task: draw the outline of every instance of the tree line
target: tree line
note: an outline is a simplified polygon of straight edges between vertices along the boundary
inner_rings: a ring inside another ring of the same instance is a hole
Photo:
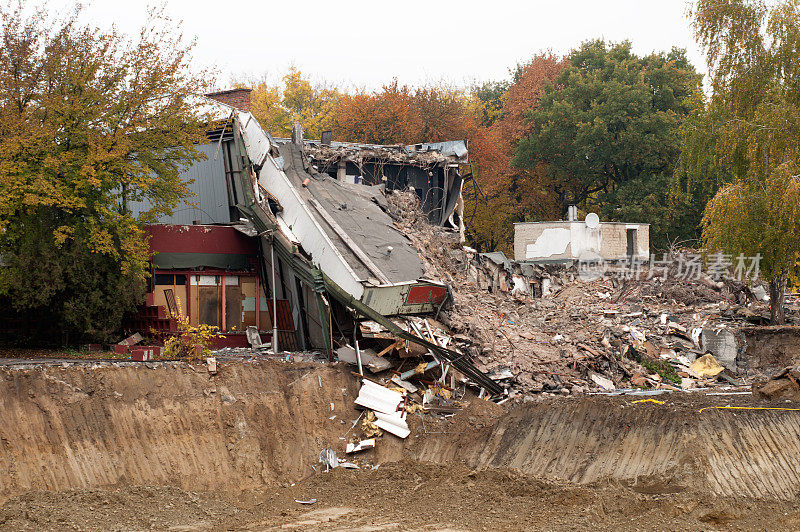
[[[302,124],[309,138],[319,138],[322,131],[331,130],[335,140],[366,143],[399,144],[458,139],[469,140],[472,179],[465,189],[469,244],[484,252],[498,249],[511,252],[514,221],[563,219],[569,205],[578,205],[584,212],[598,211],[604,219],[652,223],[652,241],[658,249],[676,241],[699,240],[702,209],[715,190],[691,190],[678,173],[685,122],[705,105],[700,76],[680,49],[640,57],[631,51],[631,44],[589,40],[562,57],[545,52],[510,70],[509,78],[466,87],[441,84],[412,87],[394,80],[375,91],[345,92],[326,82],[313,82],[297,68],[290,68],[278,84],[262,80],[238,80],[236,85],[252,87],[253,113],[267,130],[278,136],[289,136],[294,120]]]

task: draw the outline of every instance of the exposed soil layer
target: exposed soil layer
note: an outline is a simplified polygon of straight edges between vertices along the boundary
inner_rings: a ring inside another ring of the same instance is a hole
[[[0,527],[15,529],[258,529],[277,527],[324,529],[579,529],[591,528],[648,529],[766,528],[797,529],[800,516],[793,508],[800,490],[800,410],[743,410],[713,407],[800,408],[795,402],[758,402],[749,395],[663,394],[641,403],[646,397],[573,396],[505,407],[474,398],[452,418],[409,417],[412,434],[405,442],[385,434],[374,450],[347,457],[365,469],[320,473],[319,451],[330,445],[342,458],[346,441],[360,437],[359,413],[353,406],[358,383],[344,368],[326,363],[222,362],[217,376],[209,375],[204,366],[166,363],[119,367],[82,365],[0,370]],[[316,505],[302,506],[294,499],[318,498]]]
[[[13,498],[0,509],[0,530],[340,530],[374,531],[391,530],[658,530],[796,530],[800,525],[800,512],[790,503],[755,501],[694,496],[683,493],[655,494],[641,493],[613,481],[589,486],[550,481],[506,469],[474,471],[462,465],[439,465],[405,461],[387,464],[374,471],[335,470],[295,484],[242,493],[223,492],[211,493],[186,492],[175,488],[124,488],[112,490],[86,489],[58,493],[36,492]],[[301,505],[295,500],[318,499],[314,505]]]
[[[492,425],[466,433],[427,436],[416,457],[427,461],[461,460],[473,467],[510,467],[523,472],[585,484],[614,479],[644,493],[662,493],[692,491],[719,496],[792,500],[800,494],[800,410],[750,410],[746,408],[799,408],[799,404],[783,402],[757,402],[750,396],[707,396],[703,391],[691,394],[672,393],[655,397],[661,404],[635,397],[590,396],[579,399],[558,399],[535,405],[524,405],[513,409]],[[725,407],[734,405],[745,409],[716,408],[712,405]]]
[[[0,499],[31,489],[58,490],[101,486],[168,485],[194,490],[251,489],[282,480],[296,480],[311,474],[320,449],[338,440],[358,415],[352,405],[357,391],[356,380],[340,369],[320,364],[292,364],[277,362],[234,363],[220,364],[217,376],[209,375],[204,366],[173,363],[94,367],[85,365],[0,370]]]

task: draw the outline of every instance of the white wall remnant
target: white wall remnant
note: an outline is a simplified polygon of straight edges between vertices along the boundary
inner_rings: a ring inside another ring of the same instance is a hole
[[[649,261],[649,224],[629,224],[614,222],[600,222],[596,228],[590,227],[583,221],[556,221],[515,223],[514,258],[519,261],[552,260],[577,260],[586,254],[597,255],[607,260],[622,260],[631,256],[642,261]]]
[[[572,238],[570,229],[564,228],[545,228],[539,235],[535,242],[526,246],[525,259],[545,258],[555,255],[563,255],[566,251]]]

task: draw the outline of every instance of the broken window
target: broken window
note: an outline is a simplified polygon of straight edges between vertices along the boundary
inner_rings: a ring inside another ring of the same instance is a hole
[[[187,299],[186,276],[182,274],[170,274],[156,273],[153,277],[153,301],[156,306],[162,306],[169,309],[166,291],[171,290],[178,304],[178,310],[184,317],[187,313]]]
[[[226,315],[225,325],[227,330],[242,330],[243,312],[242,306],[243,300],[243,294],[239,276],[225,276],[225,317]]]
[[[223,331],[243,331],[249,326],[258,326],[260,330],[270,329],[271,323],[266,298],[261,296],[256,275],[229,275],[192,275],[191,324],[196,325],[205,324],[219,327]]]
[[[197,286],[196,295],[198,324],[203,324],[215,326],[222,328],[221,295],[221,289],[220,276],[212,275],[196,275]]]

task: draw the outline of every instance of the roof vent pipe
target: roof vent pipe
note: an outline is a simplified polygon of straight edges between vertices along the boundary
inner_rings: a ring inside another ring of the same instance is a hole
[[[572,205],[568,206],[568,220],[569,222],[573,222],[578,220],[577,207],[576,205]]]

